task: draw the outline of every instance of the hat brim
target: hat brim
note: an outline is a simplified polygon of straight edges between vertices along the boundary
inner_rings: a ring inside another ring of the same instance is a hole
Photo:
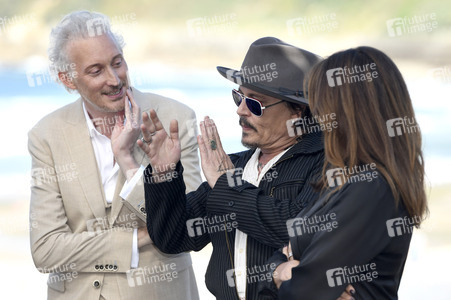
[[[260,93],[283,100],[297,104],[308,105],[308,100],[303,97],[290,94],[284,94],[284,90],[280,88],[280,89],[275,88],[264,85],[258,82],[250,83],[243,79],[239,71],[225,67],[217,66],[218,72],[225,78],[234,83],[245,87]]]

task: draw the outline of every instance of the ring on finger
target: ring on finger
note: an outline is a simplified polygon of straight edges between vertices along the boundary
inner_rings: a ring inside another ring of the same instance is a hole
[[[144,137],[141,137],[141,141],[147,144],[150,144],[152,140],[151,139],[148,141],[145,140]]]
[[[217,144],[215,140],[210,140],[210,146],[212,150],[216,150],[217,148]]]
[[[293,253],[291,252],[289,252],[288,254],[288,258],[289,260],[292,256],[293,258]]]
[[[151,133],[150,134],[151,137],[155,135],[156,133],[156,131]]]

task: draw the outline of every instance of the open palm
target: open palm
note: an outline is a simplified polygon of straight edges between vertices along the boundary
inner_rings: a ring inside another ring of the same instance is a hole
[[[170,124],[169,135],[165,130],[154,109],[150,110],[150,119],[148,113],[143,113],[142,118],[143,122],[141,126],[144,141],[138,139],[138,144],[142,150],[146,153],[149,158],[154,174],[165,173],[173,170],[181,157],[181,148],[178,133],[178,124],[177,120],[172,120]]]

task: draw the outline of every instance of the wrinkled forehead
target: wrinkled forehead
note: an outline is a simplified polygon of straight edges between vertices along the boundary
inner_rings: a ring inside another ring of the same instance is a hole
[[[98,63],[100,64],[105,63],[109,63],[113,59],[119,55],[122,55],[122,49],[118,46],[113,37],[109,34],[104,34],[99,36],[84,38],[80,37],[70,41],[66,46],[66,52],[69,60],[74,63],[81,65],[79,66],[94,64]]]

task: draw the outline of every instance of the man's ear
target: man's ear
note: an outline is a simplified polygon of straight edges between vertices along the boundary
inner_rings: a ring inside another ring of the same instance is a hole
[[[58,76],[61,82],[68,88],[74,90],[76,90],[76,87],[74,83],[73,84],[73,79],[72,77],[68,75],[68,72],[58,72]]]

